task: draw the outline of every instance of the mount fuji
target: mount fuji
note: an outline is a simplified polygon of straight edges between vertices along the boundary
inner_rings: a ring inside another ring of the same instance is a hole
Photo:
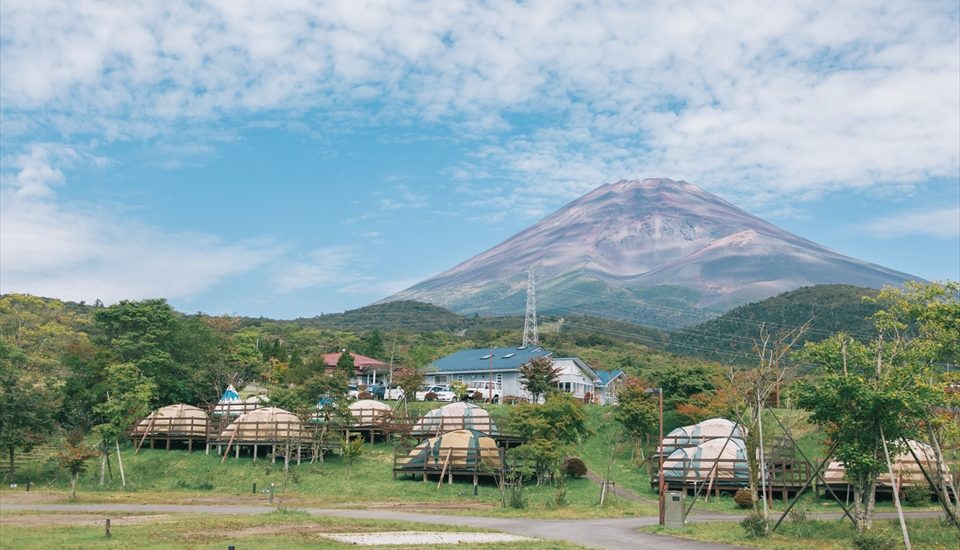
[[[528,268],[535,269],[538,310],[542,313],[612,317],[665,328],[695,324],[739,305],[803,287],[821,284],[845,284],[876,288],[886,285],[899,285],[916,277],[840,254],[777,227],[689,183],[661,178],[605,184],[572,202],[527,229],[443,273],[426,280],[381,301],[414,300],[432,303],[456,312],[489,315],[514,315],[524,311]]]

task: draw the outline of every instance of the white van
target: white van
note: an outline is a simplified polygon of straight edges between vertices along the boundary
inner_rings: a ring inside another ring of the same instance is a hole
[[[467,384],[471,400],[479,400],[490,401],[494,403],[498,403],[502,400],[503,396],[502,388],[500,383],[487,381],[472,381]]]

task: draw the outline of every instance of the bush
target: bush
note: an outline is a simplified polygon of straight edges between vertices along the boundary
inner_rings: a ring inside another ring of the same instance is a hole
[[[576,478],[585,476],[587,473],[587,467],[583,461],[577,457],[569,457],[565,459],[563,466],[563,473],[568,476]]]
[[[789,515],[791,522],[796,523],[805,523],[809,521],[809,516],[807,510],[799,507],[795,507],[789,511]]]
[[[858,550],[886,550],[892,548],[898,547],[898,541],[890,532],[878,529],[865,531],[854,536],[853,541],[853,546]]]
[[[752,508],[753,504],[753,499],[751,493],[748,489],[738,489],[734,496],[734,500],[740,508],[745,509]]]
[[[905,502],[908,506],[915,507],[925,506],[931,503],[931,496],[929,488],[925,486],[907,486],[902,489],[904,503]]]
[[[194,482],[182,480],[177,480],[174,485],[179,489],[192,490],[209,491],[214,489],[214,485],[207,481]]]
[[[360,400],[364,400],[373,399],[374,395],[370,392],[366,391],[363,391],[359,393],[357,398]]]
[[[436,393],[434,392],[429,392],[425,394],[424,399],[426,401],[436,401],[438,397]]]
[[[757,513],[749,515],[740,522],[741,526],[749,536],[756,537],[761,537],[766,536],[768,525],[767,521],[762,514]]]

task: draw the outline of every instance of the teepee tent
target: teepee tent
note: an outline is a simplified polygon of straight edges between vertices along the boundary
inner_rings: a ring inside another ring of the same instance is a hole
[[[243,412],[244,407],[239,395],[233,385],[229,385],[223,393],[220,399],[214,409],[212,414],[215,416],[238,416]]]
[[[390,406],[382,402],[374,400],[359,400],[352,403],[348,407],[352,416],[354,427],[371,427],[380,426],[389,421],[392,410]]]
[[[439,470],[446,465],[451,470],[480,470],[486,468],[495,469],[500,467],[500,455],[495,440],[476,430],[460,429],[427,439],[412,450],[406,459],[402,459],[398,464],[402,469],[434,469]]]
[[[477,405],[465,402],[453,402],[428,412],[415,424],[411,432],[412,436],[423,436],[436,435],[455,430],[468,429],[477,431],[489,435],[498,435],[499,431],[489,412]]]
[[[194,406],[183,404],[174,404],[156,410],[139,422],[132,432],[133,436],[189,437],[200,438],[205,438],[209,431],[210,421],[205,411]]]
[[[238,443],[272,443],[290,440],[299,440],[309,435],[296,415],[285,410],[273,407],[266,407],[257,409],[240,416],[225,428],[218,438],[222,441],[234,441]]]
[[[694,447],[712,439],[733,437],[741,439],[745,437],[745,430],[739,425],[734,428],[735,422],[722,418],[712,418],[693,425],[683,426],[670,431],[664,438],[663,442],[664,454],[668,455],[678,449]]]
[[[664,459],[664,477],[666,481],[689,483],[707,481],[711,478],[729,483],[748,482],[749,476],[745,446],[741,439],[724,437],[707,440],[694,447],[682,447],[675,450]]]

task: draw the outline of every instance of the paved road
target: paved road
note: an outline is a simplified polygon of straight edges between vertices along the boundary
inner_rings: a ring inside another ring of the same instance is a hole
[[[521,518],[492,518],[378,510],[297,508],[314,515],[361,519],[373,519],[463,526],[498,530],[503,532],[552,540],[561,540],[591,548],[614,549],[649,549],[662,550],[666,548],[681,550],[727,550],[737,548],[729,545],[705,543],[663,536],[637,533],[638,528],[655,524],[658,518],[614,518],[579,520],[537,520]],[[258,514],[272,512],[275,508],[266,506],[184,505],[170,504],[11,504],[2,506],[4,510],[21,510],[63,512],[170,513],[219,514]],[[737,520],[736,516],[698,516],[697,520]]]

